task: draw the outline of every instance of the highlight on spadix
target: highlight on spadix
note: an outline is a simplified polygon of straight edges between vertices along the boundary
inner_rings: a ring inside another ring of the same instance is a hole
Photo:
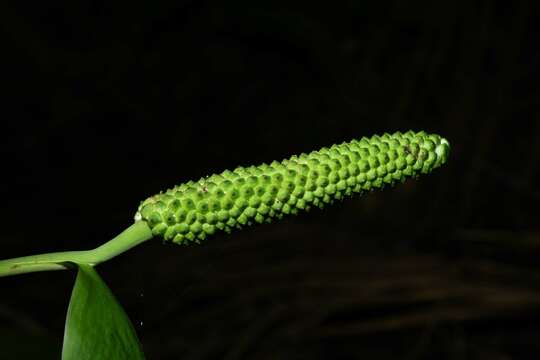
[[[135,216],[135,221],[145,221],[155,235],[179,244],[197,243],[218,231],[230,232],[253,224],[268,222],[315,207],[320,208],[349,196],[393,185],[422,174],[426,174],[446,163],[450,149],[449,142],[439,135],[408,131],[356,139],[306,154],[296,155],[284,160],[255,166],[241,167],[187,182],[148,198],[141,203]]]

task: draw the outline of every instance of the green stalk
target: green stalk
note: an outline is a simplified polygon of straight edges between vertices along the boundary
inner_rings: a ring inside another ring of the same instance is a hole
[[[73,267],[73,263],[93,266],[106,261],[122,253],[143,242],[152,238],[152,233],[149,227],[145,221],[136,221],[136,222],[110,241],[92,250],[74,251],[58,252],[34,255],[4,260],[0,261],[0,277],[31,272],[69,269]]]

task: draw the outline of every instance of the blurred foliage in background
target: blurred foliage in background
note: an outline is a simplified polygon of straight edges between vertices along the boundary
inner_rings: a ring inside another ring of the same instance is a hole
[[[123,2],[105,3],[81,2],[3,3],[0,7],[0,27],[6,36],[3,45],[1,160],[3,164],[0,255],[4,258],[48,251],[90,248],[110,239],[130,224],[139,201],[165,188],[228,168],[271,161],[365,135],[411,129],[438,133],[449,139],[452,149],[449,163],[431,175],[382,192],[364,195],[329,208],[229,235],[217,235],[200,246],[184,248],[154,240],[100,267],[100,272],[133,319],[149,359],[537,359],[540,353],[540,255],[539,202],[540,89],[538,85],[540,4],[536,1],[333,1],[196,1]],[[0,279],[0,335],[1,359],[59,358],[66,309],[75,273],[56,272]]]

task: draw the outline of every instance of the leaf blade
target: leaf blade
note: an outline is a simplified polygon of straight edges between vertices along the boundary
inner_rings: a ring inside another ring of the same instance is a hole
[[[125,312],[112,293],[93,267],[83,264],[78,264],[78,272],[67,313],[62,354],[62,360],[82,359],[144,359],[144,355],[132,324]]]

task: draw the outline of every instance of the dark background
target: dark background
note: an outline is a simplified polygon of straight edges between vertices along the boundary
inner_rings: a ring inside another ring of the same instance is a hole
[[[540,94],[538,85],[540,12],[538,1],[275,1],[199,1],[137,3],[25,2],[1,5],[2,56],[1,159],[2,164],[1,259],[50,251],[94,248],[129,226],[140,201],[158,191],[226,169],[276,160],[366,135],[410,129],[439,133],[453,145],[449,163],[434,173],[387,190],[350,199],[328,208],[228,235],[218,234],[199,246],[183,247],[152,240],[98,268],[133,320],[149,359],[538,359],[540,352],[540,273],[539,190]],[[0,278],[0,359],[59,358],[65,314],[75,274],[67,271]]]

